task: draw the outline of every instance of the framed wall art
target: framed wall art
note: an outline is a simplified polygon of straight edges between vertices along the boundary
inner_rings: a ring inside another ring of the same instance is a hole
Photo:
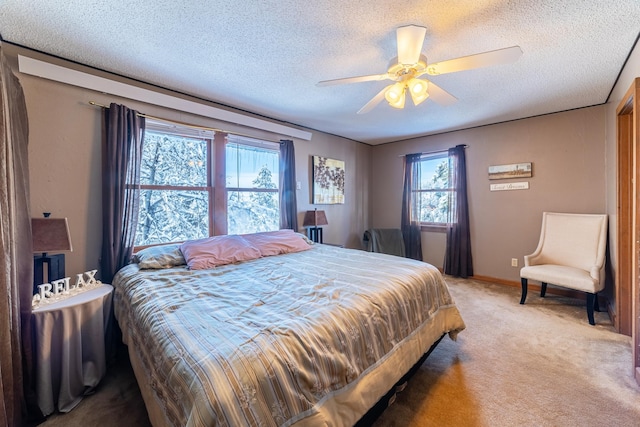
[[[532,163],[523,163],[493,166],[489,166],[488,171],[489,179],[492,180],[498,179],[521,178],[532,177]]]
[[[344,190],[345,186],[345,162],[320,156],[312,156],[313,167],[312,170],[313,192],[312,196],[313,204],[344,204],[345,194]]]

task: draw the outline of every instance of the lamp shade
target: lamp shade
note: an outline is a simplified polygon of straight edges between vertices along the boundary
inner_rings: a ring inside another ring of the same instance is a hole
[[[405,100],[405,83],[399,82],[390,86],[385,93],[385,98],[391,107],[400,109],[404,108]]]
[[[43,252],[72,251],[72,247],[68,225],[67,218],[31,218],[32,230],[33,252]]]
[[[427,99],[429,95],[428,90],[427,81],[415,78],[412,78],[408,84],[409,91],[414,104],[414,105],[418,105]]]
[[[306,212],[304,217],[303,224],[304,227],[314,227],[324,225],[328,225],[328,222],[324,210],[315,210]]]

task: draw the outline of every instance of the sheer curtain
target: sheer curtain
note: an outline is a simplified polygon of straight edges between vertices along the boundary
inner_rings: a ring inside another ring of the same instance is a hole
[[[420,160],[422,155],[419,153],[405,155],[403,195],[401,221],[401,226],[405,247],[406,257],[422,261],[421,232],[419,218],[418,198],[413,196],[412,192],[413,188],[419,187],[421,173]]]
[[[465,278],[473,275],[473,271],[470,236],[469,218],[467,194],[466,163],[464,145],[459,145],[448,150],[449,162],[449,181],[456,191],[450,193],[449,208],[449,219],[447,227],[447,239],[444,266],[444,274]]]
[[[295,164],[295,153],[293,140],[282,140],[280,143],[280,160],[279,164],[280,188],[280,228],[285,229],[291,229],[298,232],[297,208],[296,187]]]
[[[132,254],[138,218],[140,174],[142,143],[144,138],[145,120],[138,112],[121,105],[113,103],[104,112],[105,125],[102,152],[102,188],[103,210],[103,235],[101,269],[102,282],[110,283],[116,272],[129,262]]]
[[[31,328],[31,301],[33,294],[33,258],[31,237],[28,156],[28,119],[23,91],[18,79],[13,73],[2,51],[2,46],[0,41],[0,194],[0,248],[3,260],[0,266],[0,399],[2,406],[0,413],[0,425],[15,426],[24,424],[22,409],[26,410],[32,421],[42,417],[36,403],[33,385],[33,358]]]

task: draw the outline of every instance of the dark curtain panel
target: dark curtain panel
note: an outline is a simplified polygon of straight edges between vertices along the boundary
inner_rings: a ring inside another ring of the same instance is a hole
[[[0,44],[0,229],[0,249],[3,260],[0,264],[0,400],[3,404],[0,413],[0,426],[21,426],[27,419],[36,421],[42,418],[35,399],[32,335],[31,330],[31,302],[33,294],[33,259],[31,235],[28,157],[28,117],[23,91],[18,79],[13,73],[4,55]]]
[[[293,140],[282,140],[280,143],[279,180],[280,188],[280,229],[291,229],[298,232],[297,206],[296,189],[295,162],[295,153]]]
[[[450,216],[447,228],[447,239],[444,266],[444,274],[465,278],[473,276],[473,271],[470,236],[469,217],[467,194],[466,163],[464,145],[459,145],[448,150],[449,162],[449,179],[455,189],[451,194],[449,202],[450,210]]]
[[[413,196],[412,189],[419,185],[420,179],[420,164],[421,154],[409,154],[405,156],[403,195],[401,221],[401,228],[404,241],[406,257],[422,261],[421,234],[418,206],[418,200]]]
[[[109,284],[118,270],[129,263],[132,254],[138,219],[140,170],[145,121],[137,112],[124,106],[112,103],[104,113],[104,132],[102,152],[102,168],[103,236],[101,266],[101,280]]]

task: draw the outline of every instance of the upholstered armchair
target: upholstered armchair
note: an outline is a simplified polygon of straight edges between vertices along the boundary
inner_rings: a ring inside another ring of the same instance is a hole
[[[522,291],[520,304],[524,304],[527,296],[528,279],[541,282],[541,297],[544,297],[549,284],[585,292],[587,301],[587,312],[589,323],[594,326],[594,309],[599,311],[597,293],[605,287],[605,269],[604,271],[607,232],[607,215],[554,213],[544,211],[539,243],[534,253],[524,257],[524,266],[520,271]]]
[[[363,240],[367,251],[372,252],[376,252],[405,257],[406,253],[402,231],[399,229],[369,229],[364,232]]]

